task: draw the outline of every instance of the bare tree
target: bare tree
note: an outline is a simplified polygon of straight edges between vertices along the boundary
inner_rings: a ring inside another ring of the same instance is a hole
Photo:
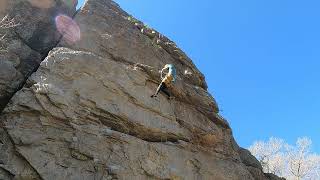
[[[276,174],[276,175],[287,178],[289,180],[320,180],[320,155],[310,152],[312,141],[308,138],[303,138],[298,138],[295,146],[288,145],[284,140],[276,138],[270,138],[268,142],[259,141],[254,143],[249,149],[253,155],[255,155],[262,165],[264,170],[263,172]]]
[[[299,138],[296,143],[295,147],[290,146],[289,148],[288,146],[288,166],[290,173],[294,178],[295,179],[299,180],[304,179],[315,179],[314,176],[320,172],[318,171],[317,173],[317,168],[319,171],[320,157],[320,156],[319,156],[315,154],[311,154],[310,150],[312,143],[312,142],[309,138],[303,137],[305,138]]]
[[[257,158],[260,162],[264,170],[264,172],[269,173],[278,174],[276,175],[281,175],[284,173],[283,170],[285,165],[284,162],[284,157],[283,153],[286,146],[286,145],[282,139],[271,137],[268,142],[259,141],[254,143],[253,145],[249,147],[249,149],[253,155],[257,157]]]

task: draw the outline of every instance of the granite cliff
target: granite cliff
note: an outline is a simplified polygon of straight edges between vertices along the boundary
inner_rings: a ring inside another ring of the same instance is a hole
[[[204,76],[182,50],[173,42],[155,30],[148,27],[122,10],[115,2],[108,0],[87,0],[85,4],[79,11],[75,10],[76,2],[68,0],[5,0],[0,2],[0,16],[5,18],[1,23],[8,26],[1,26],[0,79],[0,156],[0,179],[90,180],[99,179],[175,179],[252,180],[275,180],[280,179],[272,174],[264,174],[258,161],[246,150],[239,147],[232,136],[232,131],[227,121],[219,115],[219,109],[214,99],[208,92]],[[173,63],[178,69],[178,81],[170,89],[175,99],[169,100],[162,95],[155,99],[149,98],[157,87],[160,77],[159,70],[167,63]]]

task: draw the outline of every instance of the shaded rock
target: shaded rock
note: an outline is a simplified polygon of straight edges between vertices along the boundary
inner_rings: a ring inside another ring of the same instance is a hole
[[[263,173],[263,169],[259,161],[247,150],[243,148],[239,148],[239,153],[241,160],[245,165],[248,170],[251,174],[255,180],[285,180],[285,178],[281,178],[273,174],[265,173]]]
[[[261,170],[263,169],[260,163],[247,149],[241,148],[239,150],[239,154],[242,161],[246,166],[250,166],[255,168],[259,168],[257,169]]]
[[[59,14],[66,14],[70,16],[73,16],[75,12],[75,4],[67,4],[62,0],[47,0],[43,1],[33,0],[1,0],[0,19],[7,17],[0,25],[0,37],[4,37],[0,39],[0,112],[11,97],[20,87],[22,87],[25,81],[37,68],[42,60],[52,48],[56,46],[62,35],[56,30],[55,17]]]
[[[266,173],[265,176],[270,180],[285,180],[285,178],[281,178],[275,175],[270,173]]]
[[[14,23],[17,25],[11,29],[9,33],[12,32],[13,37],[14,37],[21,41],[31,49],[41,54],[45,54],[54,47],[59,40],[62,35],[57,31],[55,21],[55,17],[60,14],[64,14],[71,17],[74,15],[75,11],[76,2],[70,3],[68,1],[60,0],[45,0],[41,1],[37,0],[4,0],[6,5],[0,13],[1,17],[8,15],[9,19],[14,19]]]

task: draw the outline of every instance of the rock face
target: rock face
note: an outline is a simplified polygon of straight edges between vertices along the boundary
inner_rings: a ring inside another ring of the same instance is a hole
[[[55,17],[59,14],[66,14],[70,16],[73,16],[75,12],[75,3],[67,3],[63,0],[1,0],[0,5],[0,19],[7,17],[0,24],[0,38],[0,52],[0,110],[3,109],[6,104],[13,94],[23,85],[25,81],[30,75],[39,65],[41,61],[45,58],[47,54],[59,41],[61,34],[56,30]]]
[[[212,96],[207,92],[205,78],[188,57],[171,41],[156,31],[146,27],[142,23],[130,16],[111,0],[88,0],[80,12],[75,15],[74,20],[81,30],[81,39],[73,44],[63,38],[59,41],[59,36],[49,36],[50,33],[56,34],[57,30],[38,35],[40,42],[31,48],[27,44],[20,43],[38,55],[37,63],[45,56],[38,70],[30,76],[23,88],[14,95],[0,116],[1,125],[0,134],[0,179],[46,179],[50,180],[139,179],[179,179],[248,180],[258,179],[265,180],[278,178],[263,173],[261,166],[249,152],[239,147],[234,140],[229,124],[218,114],[219,110]],[[156,100],[149,97],[156,89],[160,79],[158,71],[167,63],[175,64],[178,70],[178,79],[175,85],[169,88],[175,99],[169,100],[161,94]],[[17,81],[12,78],[5,79],[2,73],[0,77],[7,86],[13,86],[11,93],[24,81]],[[58,9],[64,4],[53,1],[51,5],[41,1],[41,7],[48,6],[52,9]],[[20,69],[12,65],[8,67],[0,65],[6,70],[19,73]],[[28,77],[35,70],[31,68],[21,79]],[[41,15],[45,19],[52,17],[50,13]],[[15,48],[10,52],[23,53]],[[30,5],[29,1],[13,1],[18,3],[23,2]],[[28,59],[18,59],[27,63]],[[2,97],[11,97],[9,93]],[[34,34],[29,40],[38,36]],[[3,55],[9,56],[9,51]]]

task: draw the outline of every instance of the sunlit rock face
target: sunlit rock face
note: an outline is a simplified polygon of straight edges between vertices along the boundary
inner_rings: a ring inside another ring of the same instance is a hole
[[[74,17],[58,12],[55,17],[49,16],[56,23],[52,24],[60,36],[55,46],[48,54],[40,53],[46,46],[45,42],[29,49],[36,52],[40,61],[46,56],[37,70],[29,78],[22,89],[15,94],[0,116],[1,125],[0,134],[0,179],[55,179],[59,180],[132,179],[159,179],[250,180],[259,179],[264,180],[278,178],[262,173],[260,164],[248,151],[239,148],[234,140],[229,124],[219,114],[219,109],[213,97],[208,93],[205,78],[188,57],[170,40],[156,31],[146,27],[139,21],[130,16],[111,0],[88,0],[82,9]],[[156,90],[160,77],[159,70],[167,63],[174,64],[177,68],[178,80],[170,90],[174,98],[169,100],[161,94],[156,100],[149,97]],[[44,1],[39,4],[34,1],[28,3],[39,9],[57,8],[61,3]],[[12,74],[17,70],[8,63],[2,66]],[[40,33],[37,37],[41,39],[44,35]],[[0,72],[1,78],[6,76]],[[11,80],[10,85],[17,81]]]

